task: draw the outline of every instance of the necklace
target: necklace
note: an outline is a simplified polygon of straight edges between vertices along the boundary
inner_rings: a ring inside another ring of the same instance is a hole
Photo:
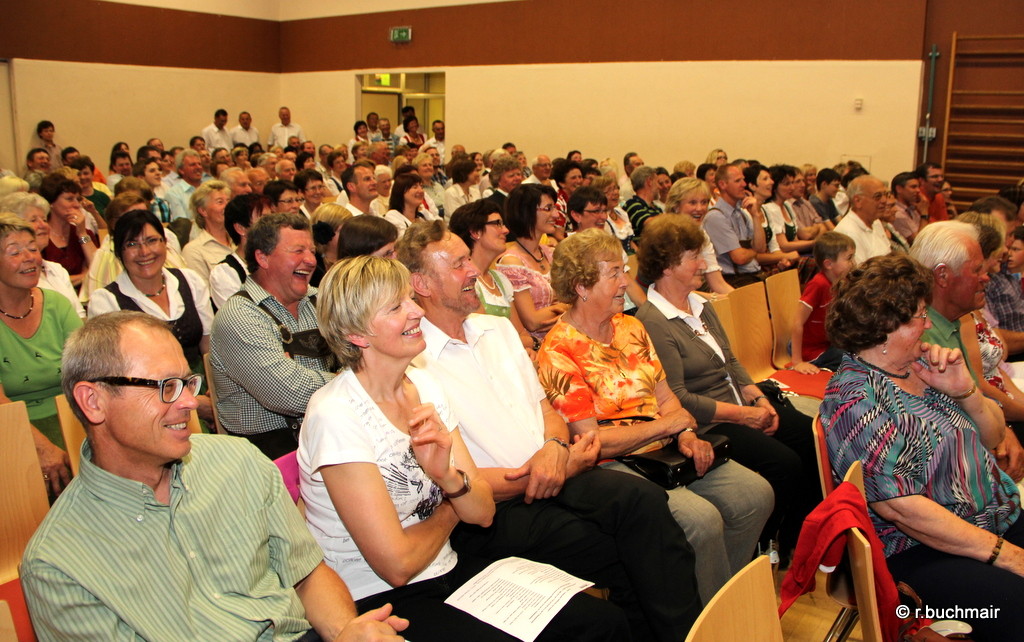
[[[482,283],[486,289],[491,290],[489,291],[500,293],[500,289],[497,284],[495,279],[488,273],[490,272],[480,273],[482,274],[478,278],[478,282]],[[491,280],[491,284],[488,284],[484,277],[485,273],[490,280]]]
[[[538,258],[529,250],[516,238],[516,244],[520,247],[534,260],[539,264],[537,265],[543,264],[545,258],[542,252],[538,249],[539,254],[540,252],[540,258]]]
[[[30,291],[30,306],[28,311],[24,315],[16,316],[18,315],[13,315],[4,310],[0,307],[0,313],[7,317],[11,319],[18,320],[22,320],[26,318],[31,315],[34,309],[34,293]]]
[[[162,276],[162,282],[161,286],[157,292],[153,294],[151,294],[144,292],[142,293],[148,298],[154,298],[160,296],[164,292],[166,285],[166,278]]]
[[[858,355],[853,355],[856,360],[869,368],[893,378],[900,379],[908,379],[911,373],[909,371],[903,374],[898,374],[890,372],[875,365],[870,363]]]

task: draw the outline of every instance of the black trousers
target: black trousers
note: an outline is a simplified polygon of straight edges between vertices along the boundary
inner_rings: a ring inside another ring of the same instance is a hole
[[[409,620],[409,626],[401,635],[417,642],[513,642],[517,639],[459,609],[443,603],[451,594],[490,563],[460,553],[459,563],[448,573],[439,577],[400,587],[356,601],[360,613],[391,603],[394,614]],[[569,640],[601,642],[617,642],[631,639],[628,622],[622,610],[613,604],[580,592],[572,598],[546,627],[537,639],[546,642],[563,642]]]
[[[779,415],[779,428],[773,435],[769,436],[758,430],[741,425],[726,423],[718,424],[706,432],[730,437],[731,458],[763,476],[771,485],[775,494],[775,508],[764,529],[764,538],[778,536],[783,553],[794,548],[804,519],[815,506],[822,501],[813,434],[811,428],[812,419],[789,405],[777,405],[773,403]]]
[[[971,638],[979,642],[994,641],[1019,640],[1024,633],[1024,611],[1021,607],[1021,597],[1024,593],[1024,578],[1010,571],[990,566],[984,562],[942,552],[921,544],[886,559],[894,581],[906,583],[917,592],[924,605],[934,609],[989,609],[989,613],[976,617],[955,612],[934,619],[955,619],[965,621],[973,627]],[[1024,518],[1019,518],[1004,534],[1006,542],[1024,547]]]
[[[684,639],[702,608],[694,572],[694,554],[682,530],[669,513],[666,493],[658,486],[641,478],[608,470],[595,469],[568,480],[557,497],[527,504],[520,499],[499,502],[492,526],[486,529],[463,524],[454,531],[451,541],[457,552],[492,559],[516,556],[550,564],[610,590],[610,600],[625,610],[635,640],[677,641]]]

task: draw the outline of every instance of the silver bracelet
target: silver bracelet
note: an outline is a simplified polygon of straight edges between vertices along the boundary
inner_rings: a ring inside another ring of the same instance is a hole
[[[569,444],[563,440],[557,437],[550,437],[542,444],[542,448],[547,442],[552,442],[556,443],[561,446],[567,450],[571,449],[570,448]]]

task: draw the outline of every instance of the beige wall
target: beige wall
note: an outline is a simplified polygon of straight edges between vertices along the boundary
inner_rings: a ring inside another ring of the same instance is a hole
[[[756,158],[764,162],[833,164],[848,156],[865,159],[872,171],[885,179],[911,166],[923,66],[917,61],[727,61],[454,67],[446,69],[447,140],[481,152],[511,140],[531,156],[541,152],[559,157],[571,148],[580,148],[587,157],[620,159],[627,150],[639,152],[648,164],[671,165],[683,158],[700,163],[711,148],[723,147],[734,157]],[[17,157],[23,156],[36,121],[45,118],[56,122],[60,142],[77,146],[104,167],[112,143],[126,139],[134,150],[153,134],[169,145],[182,144],[212,121],[212,111],[221,106],[229,111],[233,127],[238,110],[248,109],[265,139],[280,104],[287,104],[310,138],[319,143],[345,143],[351,136],[351,124],[362,116],[357,71],[272,74],[18,60],[13,62]],[[860,113],[852,105],[857,97],[865,102]],[[726,92],[719,89],[725,81],[735,88]],[[365,71],[441,71],[405,69]]]
[[[213,111],[222,106],[231,114],[230,126],[237,125],[237,112],[250,110],[263,138],[276,118],[280,91],[280,77],[275,74],[45,61],[17,59],[11,62],[13,81],[14,127],[19,157],[24,157],[38,120],[46,119],[55,122],[58,143],[75,146],[105,171],[113,143],[122,140],[128,142],[133,152],[149,138],[155,136],[161,138],[166,146],[185,145],[190,137],[212,122]]]

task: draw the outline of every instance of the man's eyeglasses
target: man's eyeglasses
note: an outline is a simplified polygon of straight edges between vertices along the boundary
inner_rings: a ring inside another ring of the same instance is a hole
[[[193,396],[197,395],[202,385],[202,375],[195,374],[186,378],[174,377],[158,380],[140,378],[112,376],[96,378],[88,381],[95,383],[102,383],[114,386],[142,387],[159,388],[161,401],[170,404],[178,400],[181,394],[186,387]]]

